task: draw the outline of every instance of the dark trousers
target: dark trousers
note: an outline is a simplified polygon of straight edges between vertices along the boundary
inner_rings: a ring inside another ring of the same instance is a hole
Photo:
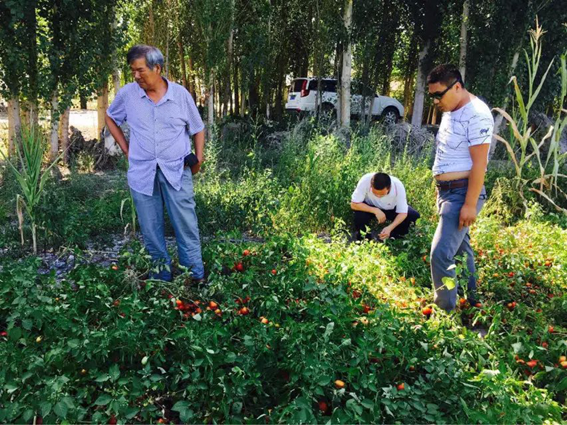
[[[356,233],[356,240],[362,240],[361,230],[366,231],[367,225],[369,228],[373,221],[377,222],[377,219],[375,215],[371,213],[360,211],[354,211],[354,221]],[[410,225],[420,218],[420,214],[410,206],[408,206],[408,214],[404,221],[397,226],[391,233],[391,238],[403,238],[409,231]],[[396,213],[395,209],[389,210],[384,210],[380,209],[385,215],[387,221],[393,221],[396,217],[398,213]],[[370,240],[371,238],[370,232],[367,232],[365,237]]]

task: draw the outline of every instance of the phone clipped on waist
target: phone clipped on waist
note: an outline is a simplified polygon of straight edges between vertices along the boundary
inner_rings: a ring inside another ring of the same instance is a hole
[[[198,158],[197,157],[194,153],[191,153],[185,157],[184,160],[184,166],[187,167],[191,168],[192,174],[195,174],[194,166],[196,166],[199,162]]]

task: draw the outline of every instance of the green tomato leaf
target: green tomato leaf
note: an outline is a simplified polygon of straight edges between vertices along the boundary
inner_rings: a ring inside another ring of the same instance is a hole
[[[108,404],[112,401],[112,397],[111,396],[107,394],[102,394],[104,395],[99,396],[97,400],[95,401],[94,405],[104,406]]]
[[[59,401],[54,407],[54,411],[56,415],[62,419],[66,418],[68,412],[68,408],[67,404],[62,401]]]
[[[455,288],[456,284],[454,279],[450,277],[443,277],[442,280],[443,283],[448,290],[451,290]]]

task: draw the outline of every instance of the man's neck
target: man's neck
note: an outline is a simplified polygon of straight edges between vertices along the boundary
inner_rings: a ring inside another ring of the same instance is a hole
[[[463,89],[463,94],[461,100],[457,105],[454,110],[457,110],[461,108],[471,101],[472,100],[474,96],[469,92],[465,89]]]
[[[168,85],[165,79],[161,77],[156,83],[156,84],[146,89],[146,93],[149,95],[163,93],[167,90]]]

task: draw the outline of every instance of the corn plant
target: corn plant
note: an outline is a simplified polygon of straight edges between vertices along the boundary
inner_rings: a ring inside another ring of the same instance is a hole
[[[544,198],[554,206],[557,210],[567,214],[567,210],[557,205],[557,198],[567,199],[567,195],[560,188],[559,179],[567,177],[559,172],[560,166],[564,162],[566,155],[559,152],[559,143],[561,135],[567,124],[567,111],[562,107],[567,95],[567,80],[566,53],[561,58],[561,93],[558,100],[555,122],[538,142],[535,138],[529,125],[529,114],[532,107],[537,98],[554,61],[552,60],[538,83],[536,79],[542,54],[542,38],[545,33],[536,18],[536,26],[534,30],[530,30],[531,55],[525,52],[528,71],[528,94],[526,100],[523,96],[516,77],[512,77],[517,106],[514,118],[501,108],[493,108],[509,122],[511,133],[511,142],[498,135],[494,135],[496,139],[504,143],[514,165],[520,194],[525,202],[524,190],[528,189]],[[524,169],[532,163],[536,160],[539,173],[539,177],[531,181],[524,178]],[[548,149],[545,159],[543,147],[547,144]]]
[[[16,154],[14,158],[8,158],[2,151],[2,155],[9,167],[12,171],[19,185],[20,192],[16,197],[16,204],[21,240],[21,244],[24,245],[24,236],[23,232],[24,216],[24,211],[27,213],[31,226],[33,249],[34,254],[37,254],[37,208],[39,204],[43,193],[44,187],[51,169],[61,157],[61,155],[54,160],[47,168],[42,171],[43,158],[46,150],[45,136],[40,129],[33,127],[28,128],[23,126],[20,131],[20,136],[16,141]]]
[[[129,197],[122,199],[120,209],[120,216],[122,221],[125,221],[124,214],[124,207],[128,204],[130,208],[130,222],[128,222],[124,228],[124,233],[125,237],[129,232],[133,238],[136,234],[136,212],[135,208],[134,201],[131,195]]]

